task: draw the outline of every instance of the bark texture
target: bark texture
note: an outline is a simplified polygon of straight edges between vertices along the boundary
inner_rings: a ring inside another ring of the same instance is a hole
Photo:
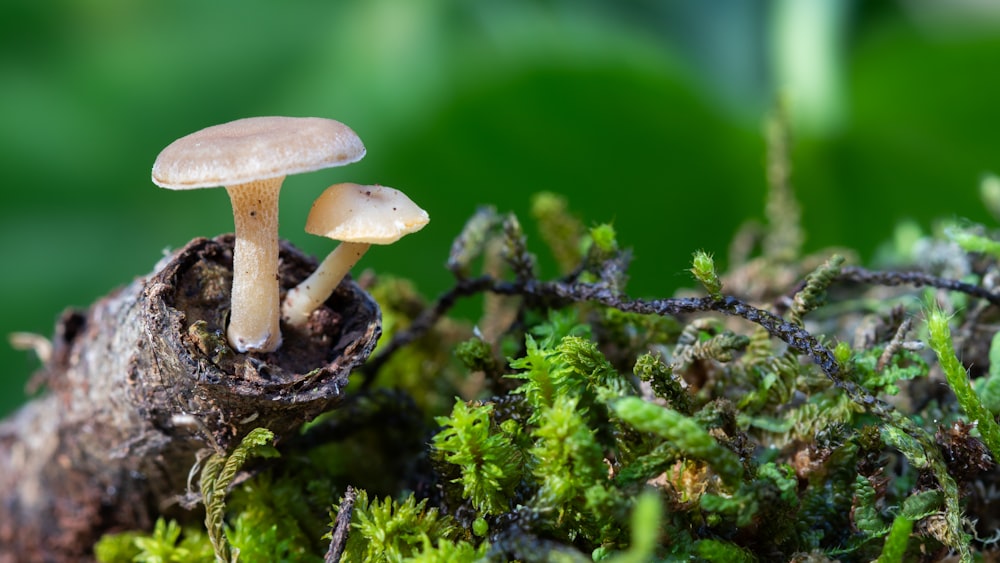
[[[93,543],[106,531],[150,527],[157,511],[177,510],[199,451],[229,448],[255,427],[268,427],[279,440],[342,400],[350,371],[367,359],[380,333],[380,311],[372,298],[352,282],[345,281],[303,329],[283,327],[284,343],[278,351],[266,354],[238,354],[229,347],[224,334],[232,279],[232,236],[196,240],[159,263],[153,272],[95,303],[87,312],[66,312],[56,325],[53,356],[41,370],[48,391],[0,424],[0,561],[77,561],[90,559]],[[281,246],[281,288],[291,288],[315,269],[315,262],[288,245]]]

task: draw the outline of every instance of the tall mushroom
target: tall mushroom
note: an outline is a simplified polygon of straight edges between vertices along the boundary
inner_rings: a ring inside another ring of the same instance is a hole
[[[422,229],[429,221],[429,215],[399,190],[377,185],[369,186],[349,183],[331,185],[315,200],[309,214],[305,229],[308,233],[342,241],[323,261],[315,271],[298,285],[287,292],[282,305],[282,317],[289,326],[304,326],[313,311],[329,298],[346,274],[368,249],[371,244],[391,244],[406,235]]]
[[[152,170],[152,182],[161,187],[177,190],[225,186],[231,200],[234,217],[236,239],[233,260],[233,277],[230,318],[227,333],[230,344],[240,352],[272,352],[282,344],[279,325],[280,299],[278,280],[278,197],[284,176],[348,164],[360,160],[367,152],[359,137],[346,125],[332,119],[280,117],[273,116],[248,118],[206,128],[176,140],[159,153]]]

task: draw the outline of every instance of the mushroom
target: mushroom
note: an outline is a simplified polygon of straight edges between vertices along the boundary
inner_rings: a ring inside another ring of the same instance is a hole
[[[315,271],[298,285],[287,292],[282,305],[282,317],[289,326],[303,327],[312,312],[326,301],[349,271],[373,244],[391,244],[406,235],[422,229],[429,221],[429,215],[399,190],[377,185],[360,185],[352,183],[343,183],[330,186],[315,200],[309,214],[305,229],[308,233],[342,241],[321,263]]]
[[[236,239],[233,254],[233,276],[230,317],[227,334],[230,344],[240,352],[272,352],[280,346],[280,293],[278,271],[278,197],[284,176],[348,164],[360,160],[367,152],[360,139],[349,127],[337,121],[322,118],[252,117],[206,128],[176,140],[159,153],[152,170],[152,182],[161,187],[178,190],[224,186],[229,194],[233,209]]]

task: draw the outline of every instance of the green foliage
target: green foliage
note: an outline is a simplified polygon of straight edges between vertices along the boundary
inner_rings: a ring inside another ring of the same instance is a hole
[[[618,250],[617,236],[614,227],[608,223],[602,223],[591,228],[589,232],[590,239],[592,242],[591,250],[592,254],[592,260],[600,261],[605,260],[612,255]]]
[[[884,544],[882,552],[877,560],[880,563],[902,563],[906,554],[906,550],[913,527],[913,520],[900,514],[894,519],[890,530]]]
[[[139,532],[124,532],[115,534],[106,534],[95,544],[94,549],[95,559],[101,563],[125,563],[132,562],[139,553],[139,548],[135,543],[135,539],[143,535]],[[157,528],[161,524],[162,518],[157,520]]]
[[[1000,243],[987,237],[968,230],[962,230],[953,228],[947,230],[948,237],[966,251],[988,254],[996,258],[1000,258]]]
[[[500,369],[499,363],[494,354],[492,347],[479,337],[474,337],[458,344],[456,348],[455,353],[458,358],[465,366],[469,371],[481,371],[489,373],[497,373]]]
[[[917,521],[937,513],[941,505],[942,499],[940,492],[931,490],[914,494],[906,499],[899,514],[894,518],[891,527],[879,531],[878,535],[886,534],[882,551],[877,561],[881,563],[897,563],[907,560],[907,549],[914,524]]]
[[[665,364],[658,358],[650,354],[644,354],[636,360],[634,372],[639,379],[649,383],[656,396],[667,401],[670,407],[682,414],[687,415],[692,414],[692,406],[691,399],[671,367]]]
[[[691,272],[696,280],[705,288],[709,295],[715,299],[720,299],[722,296],[721,292],[722,284],[716,271],[713,257],[705,251],[698,250],[693,255]]]
[[[540,192],[533,195],[531,199],[531,213],[539,227],[543,239],[550,249],[562,274],[568,274],[580,263],[583,253],[580,242],[584,232],[583,224],[569,212],[567,198],[551,192]]]
[[[970,334],[982,334],[986,294],[929,274],[860,273],[839,257],[798,259],[801,232],[789,227],[761,244],[767,256],[726,275],[726,291],[745,292],[773,305],[783,317],[723,294],[720,274],[708,254],[696,253],[692,269],[710,295],[633,301],[619,293],[628,259],[609,226],[598,226],[555,253],[578,260],[557,282],[541,281],[522,226],[513,215],[482,209],[466,226],[448,264],[459,284],[434,303],[424,303],[407,284],[387,283],[376,287],[386,301],[391,335],[401,335],[422,322],[425,328],[374,372],[394,390],[370,390],[306,427],[301,441],[276,465],[226,492],[239,465],[255,451],[267,452],[268,435],[254,435],[230,456],[213,455],[202,470],[208,533],[161,522],[153,533],[110,536],[98,547],[110,562],[145,556],[169,560],[174,552],[250,560],[320,560],[326,546],[318,539],[333,525],[352,530],[342,547],[345,561],[593,560],[623,562],[658,560],[738,561],[819,559],[905,561],[920,553],[954,552],[966,562],[984,545],[969,533],[976,506],[965,498],[985,486],[979,475],[990,467],[975,431],[990,445],[990,410],[1000,403],[1000,336],[995,336],[987,361],[978,341],[960,350],[973,365],[990,364],[973,387],[952,346],[947,317],[937,309],[928,313],[927,338],[956,398],[915,396],[936,365],[908,336],[918,300],[867,295],[864,284],[932,286],[931,291],[969,292],[952,320]],[[433,317],[482,286],[495,293],[480,327],[504,318],[501,332],[447,331],[447,320]],[[562,234],[575,228],[562,200],[547,194],[535,200],[536,212]],[[332,524],[326,510],[347,486],[357,487],[357,500],[337,506]],[[798,216],[791,202],[775,200],[768,219]],[[474,260],[489,261],[490,278],[471,278]],[[791,197],[780,169],[772,179]],[[817,311],[820,304],[834,297],[845,300]],[[976,427],[961,424],[962,411]]]
[[[843,364],[849,367],[856,380],[874,394],[884,393],[890,395],[897,395],[900,390],[900,382],[926,376],[928,372],[929,367],[922,357],[913,352],[905,351],[893,355],[888,365],[879,366],[886,347],[878,346],[851,355]]]
[[[678,365],[685,365],[696,360],[713,360],[721,362],[729,362],[733,360],[735,353],[744,350],[750,343],[749,337],[724,330],[717,323],[710,321],[701,322],[695,321],[686,326],[678,338],[677,345],[674,350],[674,363]]]
[[[984,408],[995,416],[1000,414],[1000,333],[995,333],[992,339],[989,354],[989,368],[988,375],[975,381],[974,386],[976,392]]]
[[[612,396],[622,396],[632,391],[631,384],[617,372],[611,364],[598,349],[595,342],[578,336],[569,335],[562,338],[556,348],[559,357],[571,371],[582,376],[586,386],[586,392],[580,395],[585,397],[589,395],[595,397],[601,396],[604,400]]]
[[[854,522],[860,531],[866,534],[874,536],[884,534],[887,528],[884,520],[876,505],[878,498],[876,490],[867,477],[858,474],[855,483],[855,493],[856,505],[854,511]]]
[[[509,498],[520,477],[522,461],[520,452],[513,442],[512,437],[504,432],[493,420],[493,404],[483,404],[471,406],[457,399],[450,416],[436,418],[443,429],[435,435],[432,441],[433,446],[446,462],[459,466],[462,476],[454,481],[462,483],[462,498],[470,499],[475,509],[487,515],[503,513],[510,508]]]
[[[528,335],[525,340],[526,350],[524,357],[509,362],[512,368],[525,371],[521,373],[512,374],[507,377],[526,380],[526,382],[517,388],[516,392],[523,395],[533,410],[530,422],[535,422],[540,416],[540,410],[553,406],[558,395],[571,394],[576,388],[585,388],[587,384],[582,375],[559,361],[555,351],[541,346],[532,336]]]
[[[635,502],[630,518],[631,534],[630,545],[626,551],[616,554],[603,560],[607,563],[642,563],[654,560],[658,545],[658,541],[661,530],[663,506],[659,496],[653,491],[644,491]]]
[[[199,482],[206,513],[205,522],[208,535],[216,554],[216,558],[221,561],[235,561],[239,551],[232,551],[224,531],[226,499],[227,490],[238,472],[248,458],[257,456],[264,457],[277,457],[277,451],[271,446],[274,436],[268,429],[258,428],[247,434],[231,454],[227,456],[221,453],[212,454],[205,462]]]
[[[806,286],[795,294],[789,316],[791,321],[801,325],[803,317],[808,313],[822,305],[824,301],[826,290],[838,274],[845,260],[842,255],[834,255],[806,277]]]
[[[668,440],[680,450],[693,458],[705,461],[712,467],[727,486],[733,488],[738,487],[743,477],[743,468],[737,455],[720,445],[711,435],[694,420],[671,409],[662,407],[635,397],[626,397],[615,401],[612,405],[615,415],[631,426],[641,431],[654,433]]]
[[[900,515],[913,521],[920,520],[934,514],[939,512],[943,502],[943,495],[941,491],[933,490],[926,490],[914,494],[906,498],[903,503]]]
[[[127,562],[148,563],[173,563],[206,562],[214,561],[215,556],[212,546],[204,532],[194,528],[183,529],[176,521],[159,518],[150,534],[131,532],[104,536],[95,547],[95,558],[102,563],[123,563]]]
[[[483,542],[477,548],[474,544],[464,541],[457,541],[439,540],[436,545],[432,545],[429,540],[425,540],[423,547],[419,552],[404,559],[408,563],[471,563],[483,561],[489,547],[488,542]]]
[[[969,383],[968,374],[955,355],[947,316],[940,309],[934,308],[927,312],[927,325],[929,333],[929,343],[937,355],[943,372],[962,409],[972,421],[976,423],[984,441],[992,453],[994,459],[1000,459],[1000,428],[993,416],[982,404]]]
[[[268,560],[307,561],[314,559],[313,553],[320,548],[318,539],[325,531],[315,517],[315,513],[325,508],[332,500],[323,495],[324,504],[317,506],[300,483],[293,479],[277,478],[270,472],[259,476],[232,492],[226,504],[226,512],[236,515],[227,526],[227,537],[234,549],[239,551],[240,559],[246,561]]]
[[[540,484],[536,499],[540,506],[553,508],[561,513],[570,508],[577,508],[577,514],[587,514],[580,510],[586,503],[586,495],[589,488],[602,485],[607,480],[607,468],[604,462],[603,451],[585,417],[586,411],[580,409],[577,396],[560,395],[554,400],[554,404],[540,410],[536,428],[531,432],[536,444],[530,449],[532,472]],[[560,514],[559,521],[564,520]]]
[[[757,560],[753,555],[746,550],[730,542],[713,539],[703,539],[696,542],[694,546],[694,550],[698,557],[710,562],[727,563],[751,563]]]
[[[788,466],[778,466],[772,463],[761,465],[756,479],[742,484],[736,492],[730,496],[707,494],[701,497],[701,507],[705,510],[733,518],[737,527],[746,527],[754,523],[766,530],[771,541],[779,544],[787,540],[794,531],[794,517],[798,508],[797,483],[792,469]]]
[[[405,561],[429,548],[436,551],[419,560],[428,561],[444,561],[439,558],[453,553],[466,557],[475,552],[471,545],[467,547],[459,545],[444,546],[443,544],[459,539],[460,531],[451,518],[443,514],[436,508],[428,508],[426,499],[418,502],[411,494],[403,501],[396,501],[391,498],[369,500],[367,492],[359,490],[353,509],[352,529],[341,560],[346,563],[355,562],[368,562],[372,563]]]

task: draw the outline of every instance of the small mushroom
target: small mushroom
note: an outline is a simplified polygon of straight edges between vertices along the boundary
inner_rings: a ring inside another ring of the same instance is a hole
[[[239,351],[272,352],[280,346],[280,290],[278,282],[278,197],[284,176],[348,164],[360,160],[365,154],[365,147],[354,131],[340,122],[324,118],[252,117],[206,128],[176,140],[159,153],[152,170],[152,180],[157,186],[177,190],[224,186],[229,194],[233,209],[236,239],[233,260],[233,279],[230,317],[227,335],[230,344]]]
[[[364,254],[371,244],[391,244],[406,235],[422,229],[429,221],[429,215],[399,190],[377,185],[369,186],[349,183],[331,185],[314,202],[308,217],[305,229],[308,233],[342,241],[322,262],[314,272],[295,287],[288,291],[282,305],[282,315],[287,325],[299,327],[305,325],[311,313],[329,298],[346,274]]]

